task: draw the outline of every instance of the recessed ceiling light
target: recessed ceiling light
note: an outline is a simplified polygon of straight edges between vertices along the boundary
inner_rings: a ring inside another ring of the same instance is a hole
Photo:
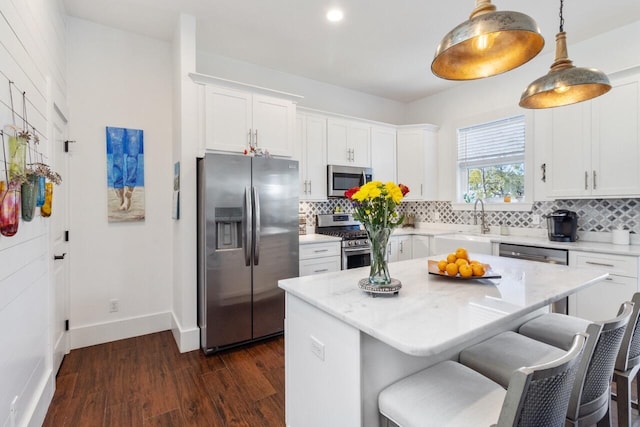
[[[343,18],[343,13],[341,10],[337,9],[333,9],[328,12],[326,16],[329,21],[333,22],[337,22],[342,20]]]

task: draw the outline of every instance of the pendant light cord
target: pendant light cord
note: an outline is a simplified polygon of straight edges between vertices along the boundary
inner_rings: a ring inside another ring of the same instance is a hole
[[[560,25],[559,32],[563,32],[564,30],[564,23],[563,10],[563,6],[564,0],[560,0],[560,10],[559,14],[560,20]]]

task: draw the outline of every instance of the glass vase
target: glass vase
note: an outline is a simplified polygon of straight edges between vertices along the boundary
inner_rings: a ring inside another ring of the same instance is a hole
[[[388,271],[387,254],[388,242],[392,229],[383,225],[365,224],[365,229],[367,232],[371,248],[371,260],[369,278],[369,283],[376,285],[388,285],[392,282]]]
[[[6,181],[0,181],[0,234],[7,237],[15,235],[18,230],[20,215],[21,196],[19,184],[10,183],[8,187]]]
[[[53,185],[53,182],[46,182],[45,187],[45,199],[44,203],[41,207],[41,217],[50,217],[52,212]]]
[[[39,207],[43,206],[43,205],[45,201],[45,188],[46,178],[43,176],[38,176],[38,182],[37,199],[36,206]]]
[[[23,220],[29,222],[34,218],[37,199],[38,187],[38,176],[34,175],[28,175],[27,181],[21,185],[21,212]]]
[[[27,139],[18,135],[17,130],[12,126],[5,126],[4,131],[5,136],[8,136],[8,151],[7,155],[8,169],[8,177],[10,181],[16,178],[22,177],[25,173],[26,159]]]

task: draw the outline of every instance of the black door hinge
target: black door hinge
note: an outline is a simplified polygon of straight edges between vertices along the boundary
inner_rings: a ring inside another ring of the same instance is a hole
[[[65,230],[64,234],[64,238],[65,242],[69,242],[69,231],[67,230]]]
[[[69,320],[67,320],[69,319],[65,320],[65,331],[69,331]]]

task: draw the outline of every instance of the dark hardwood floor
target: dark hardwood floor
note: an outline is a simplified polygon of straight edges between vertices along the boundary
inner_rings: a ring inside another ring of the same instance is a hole
[[[284,426],[284,341],[282,337],[207,357],[200,350],[180,354],[171,333],[167,331],[70,351],[65,358],[57,377],[56,390],[43,426],[59,427],[110,426],[172,426]]]

